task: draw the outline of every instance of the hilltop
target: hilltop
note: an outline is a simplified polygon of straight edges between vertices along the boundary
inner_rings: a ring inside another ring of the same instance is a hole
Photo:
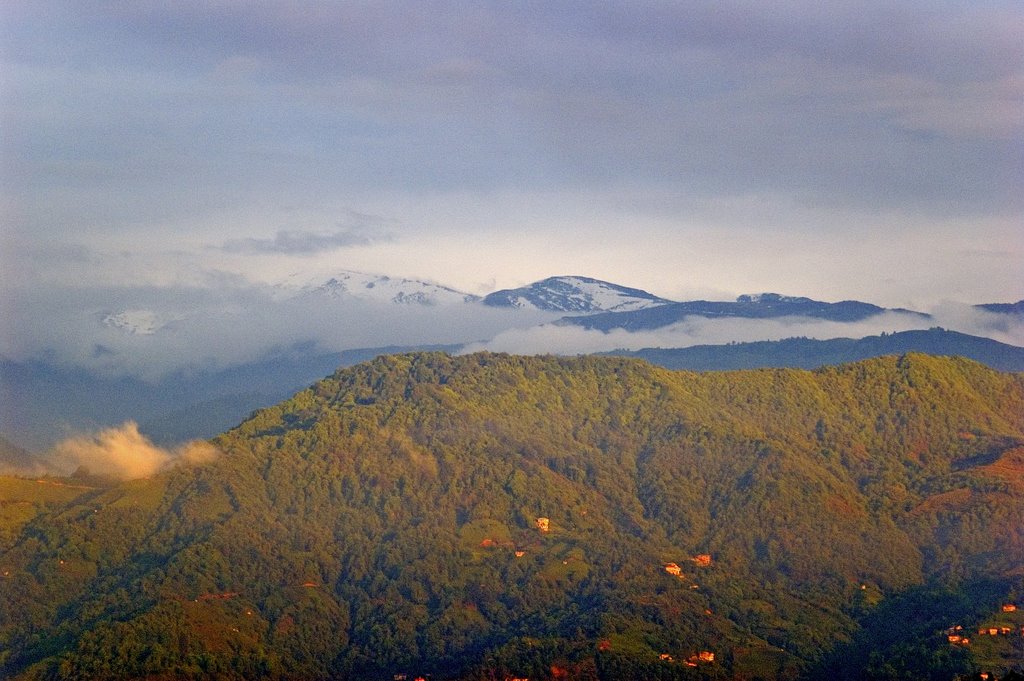
[[[987,622],[1003,603],[1024,600],[1024,376],[993,371],[966,360],[905,354],[812,371],[781,369],[701,374],[673,371],[618,357],[556,358],[422,353],[382,357],[338,372],[212,440],[222,454],[211,463],[180,467],[148,479],[69,488],[11,526],[0,547],[0,674],[14,678],[379,678],[430,673],[436,678],[767,678],[884,678],[892,669],[911,678],[971,671],[973,648],[947,642],[946,628]],[[912,603],[921,622],[901,628],[902,604]],[[14,485],[4,508],[26,502],[24,486]]]

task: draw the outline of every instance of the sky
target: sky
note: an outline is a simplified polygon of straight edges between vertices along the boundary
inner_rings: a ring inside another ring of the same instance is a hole
[[[791,0],[772,2],[298,2],[62,2],[9,0],[0,7],[0,323],[0,353],[58,346],[76,327],[55,320],[56,311],[112,309],[115,300],[150,296],[201,306],[211,298],[239,299],[292,273],[346,269],[425,279],[477,295],[565,273],[595,277],[676,299],[723,299],[759,291],[923,309],[952,303],[1014,302],[1024,296],[1024,5],[1015,0],[842,2]]]

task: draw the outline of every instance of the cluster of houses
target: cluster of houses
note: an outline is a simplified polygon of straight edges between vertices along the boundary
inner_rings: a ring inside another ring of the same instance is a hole
[[[713,663],[715,660],[715,653],[706,650],[690,656],[681,662],[690,667],[695,667],[700,663]],[[675,661],[673,656],[667,653],[660,653],[659,660],[667,662],[673,662]]]
[[[1005,636],[1015,634],[1015,628],[1010,626],[1004,626],[995,627],[979,628],[978,635],[986,635],[994,636],[1001,635]],[[1024,626],[1020,627],[1020,635],[1024,637]]]
[[[963,635],[963,628],[961,625],[957,625],[946,630],[947,641],[951,644],[955,645],[970,646],[970,638]]]
[[[699,567],[709,567],[712,563],[712,559],[710,554],[697,554],[689,560]],[[676,562],[669,562],[664,565],[664,569],[667,573],[678,577],[683,578],[682,568]]]
[[[694,563],[699,567],[709,567],[712,563],[712,559],[710,554],[699,554],[692,557],[691,560]]]
[[[994,626],[980,627],[977,631],[977,636],[1010,636],[1018,633],[1024,638],[1024,626],[1017,627],[1004,624]],[[949,643],[953,645],[969,646],[971,642],[970,638],[964,635],[965,633],[963,626],[957,625],[944,631]],[[1012,613],[1017,611],[1017,606],[1014,604],[1003,604],[1001,607],[1001,612],[1006,613]]]

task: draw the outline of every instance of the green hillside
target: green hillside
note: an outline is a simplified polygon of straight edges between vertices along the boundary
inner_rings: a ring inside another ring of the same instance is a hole
[[[993,639],[964,646],[947,641],[948,627],[980,627],[1009,603],[1024,604],[1024,375],[998,373],[966,360],[906,355],[811,371],[780,369],[704,374],[677,372],[617,357],[553,358],[428,353],[382,357],[337,373],[213,440],[223,453],[211,464],[176,469],[151,479],[89,490],[6,526],[12,535],[0,547],[0,677],[32,679],[312,678],[385,679],[431,673],[434,679],[635,679],[950,678],[982,668],[1004,674],[1013,664],[1013,647]]]

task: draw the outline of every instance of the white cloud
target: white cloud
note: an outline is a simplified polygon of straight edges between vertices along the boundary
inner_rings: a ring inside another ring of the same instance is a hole
[[[173,449],[158,448],[139,432],[137,424],[129,421],[118,427],[104,429],[92,434],[75,436],[61,441],[42,457],[43,465],[62,475],[68,475],[82,469],[89,474],[105,476],[128,480],[148,477],[176,465],[199,465],[213,460],[219,453],[210,443],[200,441],[190,442]]]
[[[867,336],[940,326],[965,333],[987,337],[1017,346],[1024,346],[1024,321],[977,310],[963,304],[949,303],[935,310],[931,319],[894,312],[885,313],[857,322],[838,322],[801,318],[761,319],[688,317],[677,323],[659,329],[632,332],[619,329],[609,331],[589,330],[573,325],[547,324],[530,328],[505,331],[486,342],[467,344],[462,352],[488,351],[524,354],[585,354],[623,349],[632,350],[647,348],[675,348],[803,337],[825,340],[835,338],[861,338]]]

